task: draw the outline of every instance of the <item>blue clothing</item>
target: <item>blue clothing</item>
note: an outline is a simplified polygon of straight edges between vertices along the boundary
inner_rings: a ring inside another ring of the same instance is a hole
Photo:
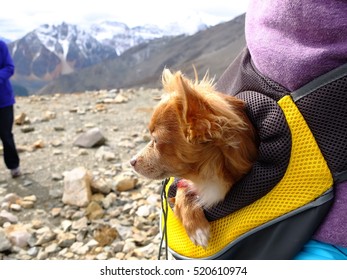
[[[347,248],[317,241],[315,240],[310,240],[298,254],[294,259],[295,260],[347,260]]]
[[[14,73],[14,64],[6,43],[0,40],[0,108],[11,106],[15,103],[15,99],[14,94],[11,83],[9,79]]]

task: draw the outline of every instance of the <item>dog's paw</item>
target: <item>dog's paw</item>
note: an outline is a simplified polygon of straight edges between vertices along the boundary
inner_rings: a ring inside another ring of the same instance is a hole
[[[210,235],[210,227],[208,226],[209,227],[200,228],[196,229],[196,231],[189,234],[189,237],[194,244],[198,246],[205,248],[208,246],[208,243]]]
[[[203,208],[198,205],[196,196],[194,192],[190,192],[189,187],[180,187],[177,188],[174,207],[174,213],[182,223],[190,239],[195,245],[207,248],[210,235],[210,225],[208,221],[205,216]],[[186,180],[183,180],[182,183],[186,185],[190,183]]]

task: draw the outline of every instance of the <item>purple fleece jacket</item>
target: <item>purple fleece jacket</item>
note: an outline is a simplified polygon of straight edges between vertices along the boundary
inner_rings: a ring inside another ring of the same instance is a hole
[[[275,81],[291,91],[297,89],[313,79],[347,62],[347,1],[343,0],[251,0],[246,15],[246,25],[245,29],[247,44],[254,63],[257,69],[264,75]]]
[[[291,91],[295,90],[317,77],[339,66],[347,63],[347,0],[250,0],[249,6],[246,16],[246,40],[254,65],[263,75],[275,81]],[[335,200],[331,210],[323,223],[314,236],[319,241],[347,247],[347,181],[335,186]]]

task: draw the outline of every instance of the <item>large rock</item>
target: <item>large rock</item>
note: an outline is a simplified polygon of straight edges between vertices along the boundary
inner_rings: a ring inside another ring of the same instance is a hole
[[[30,234],[24,225],[20,224],[15,224],[17,225],[10,225],[9,227],[5,228],[5,231],[7,236],[13,245],[23,248],[24,248],[27,246],[32,235]]]
[[[101,132],[99,128],[96,127],[91,129],[77,137],[77,138],[74,143],[75,146],[86,148],[91,148],[97,146],[99,146],[105,143],[106,139]]]
[[[90,188],[91,177],[90,173],[83,167],[77,167],[69,172],[65,172],[64,183],[64,190],[62,199],[63,203],[76,206],[83,207],[87,206],[91,200],[91,186]]]

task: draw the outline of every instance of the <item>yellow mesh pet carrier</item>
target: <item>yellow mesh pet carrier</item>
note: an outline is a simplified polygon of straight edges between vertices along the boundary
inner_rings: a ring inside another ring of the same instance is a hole
[[[205,249],[192,243],[180,222],[175,216],[171,208],[169,208],[166,224],[169,230],[167,235],[169,248],[178,255],[188,258],[215,258],[237,239],[271,221],[272,223],[284,215],[304,206],[325,193],[332,187],[333,183],[332,175],[322,154],[313,136],[304,119],[295,105],[290,96],[286,96],[278,102],[286,117],[292,136],[292,150],[289,165],[282,180],[266,195],[255,202],[227,216],[212,222],[211,223],[211,236],[208,247]],[[167,192],[173,180],[171,180],[166,186]]]
[[[168,209],[162,217],[162,228],[166,235],[166,241],[173,256],[178,259],[292,259],[311,237],[328,212],[334,197],[333,186],[339,174],[345,174],[346,166],[347,97],[347,64],[318,78],[295,92],[290,94],[279,85],[260,75],[252,65],[249,54],[246,50],[225,72],[217,85],[219,91],[234,95],[247,103],[248,116],[256,127],[260,138],[260,157],[246,176],[231,189],[224,201],[210,209],[205,209],[205,214],[211,225],[211,236],[207,248],[202,248],[192,243],[180,222],[175,216],[172,209],[168,203],[168,199],[164,199],[163,210]],[[167,198],[175,196],[177,178],[171,178],[162,189]]]

